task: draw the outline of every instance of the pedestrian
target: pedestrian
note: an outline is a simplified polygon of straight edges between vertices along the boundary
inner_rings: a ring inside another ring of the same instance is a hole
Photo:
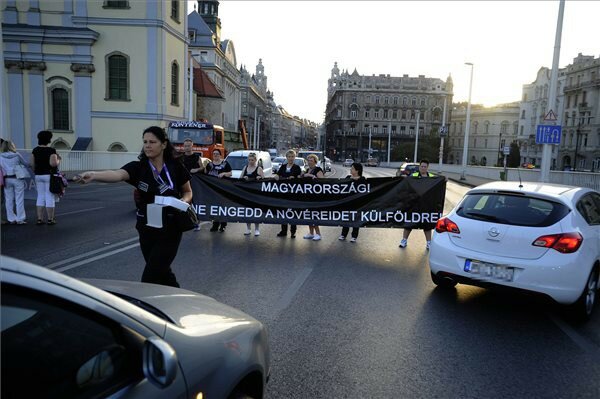
[[[358,162],[354,162],[350,169],[350,175],[345,177],[354,180],[353,185],[360,182],[364,182],[366,180],[363,176],[363,165]],[[350,243],[356,243],[359,233],[359,227],[353,227],[352,229]],[[341,241],[345,241],[349,231],[349,227],[343,226],[341,234],[338,239]]]
[[[190,174],[191,175],[199,174],[204,171],[204,166],[202,162],[201,155],[193,152],[193,146],[194,144],[191,138],[187,138],[184,140],[183,147],[184,151],[182,159],[184,165]],[[196,224],[193,231],[200,231],[200,224]]]
[[[31,159],[31,164],[34,171],[37,194],[36,206],[37,214],[37,220],[36,225],[42,225],[45,223],[52,225],[56,224],[55,211],[56,195],[50,192],[50,176],[57,172],[57,168],[60,163],[60,158],[54,148],[48,146],[52,139],[53,134],[49,131],[44,130],[37,133],[38,142],[38,146],[33,149]]]
[[[25,180],[17,177],[16,168],[18,164],[24,167],[28,166],[20,154],[16,152],[16,148],[13,142],[9,140],[4,140],[0,145],[0,168],[4,176],[5,204],[7,219],[7,224],[16,224],[21,225],[26,224],[26,216],[24,204],[24,195],[26,184]]]
[[[296,154],[294,150],[288,150],[286,153],[286,158],[287,162],[284,164],[282,164],[274,177],[276,180],[285,179],[290,179],[297,178],[301,176],[302,172],[301,168],[297,165],[295,163]],[[276,235],[279,237],[286,237],[288,229],[288,224],[281,224],[281,231]],[[291,224],[290,227],[291,238],[295,238],[297,229],[297,225]]]
[[[155,202],[155,196],[168,196],[177,198],[189,204],[192,200],[192,193],[189,174],[167,136],[163,128],[156,126],[151,126],[143,131],[143,148],[137,160],[128,163],[117,170],[97,171],[89,171],[77,176],[79,182],[83,184],[95,181],[110,183],[125,181],[138,189],[140,199],[136,202],[137,208],[137,218],[136,227],[139,237],[140,248],[146,263],[141,280],[143,282],[179,287],[176,277],[171,268],[172,263],[176,256],[182,237],[182,232],[174,226],[167,223],[161,228],[147,226],[147,205]],[[178,211],[168,206],[166,210],[168,216]],[[167,216],[166,221],[172,220]]]
[[[241,179],[248,181],[255,180],[259,180],[264,178],[264,172],[262,166],[257,164],[257,156],[255,152],[250,152],[248,155],[248,163],[243,169],[241,175]],[[247,227],[246,231],[244,235],[251,235],[251,223],[246,223]],[[255,223],[255,230],[254,235],[259,237],[260,233],[259,228],[259,223]]]
[[[206,165],[205,172],[207,174],[210,176],[219,177],[217,178],[231,177],[232,173],[232,168],[226,161],[222,159],[222,153],[218,148],[213,151],[213,160]],[[227,222],[221,222],[215,219],[210,230],[212,232],[220,231],[218,232],[224,232],[227,226]]]
[[[427,178],[434,177],[434,174],[428,171],[429,163],[428,159],[421,159],[418,172],[411,173],[410,177],[415,178]],[[408,239],[412,231],[413,230],[409,228],[405,228],[403,231],[403,237],[399,245],[400,248],[405,248],[408,243]],[[426,250],[429,250],[431,242],[432,233],[432,229],[423,229],[426,240]]]
[[[318,159],[317,155],[313,154],[309,154],[306,158],[308,165],[308,171],[301,176],[314,179],[323,178],[324,174],[323,169],[318,166]],[[317,241],[321,240],[320,229],[318,225],[309,225],[309,233],[303,236],[304,239],[312,239],[313,241]]]

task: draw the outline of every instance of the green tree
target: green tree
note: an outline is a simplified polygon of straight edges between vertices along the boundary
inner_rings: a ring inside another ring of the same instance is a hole
[[[513,141],[510,146],[510,152],[507,159],[507,166],[512,168],[517,167],[519,167],[520,163],[520,151],[518,143],[515,141]]]
[[[437,129],[432,129],[428,136],[420,136],[418,145],[417,162],[421,159],[427,159],[432,163],[437,163],[439,159],[439,155],[440,137]],[[402,161],[407,160],[412,163],[414,155],[414,138],[402,141],[392,149],[391,158],[392,161]],[[443,152],[443,159],[446,163],[449,152],[448,140],[445,140]]]

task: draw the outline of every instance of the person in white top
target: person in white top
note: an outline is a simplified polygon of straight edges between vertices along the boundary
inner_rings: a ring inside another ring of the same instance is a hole
[[[25,180],[17,177],[16,169],[18,164],[26,168],[26,163],[19,153],[17,153],[14,143],[9,140],[4,140],[1,146],[0,163],[0,167],[4,176],[5,207],[8,221],[7,224],[16,224],[21,225],[26,224],[26,215],[24,205],[24,195],[26,184]]]

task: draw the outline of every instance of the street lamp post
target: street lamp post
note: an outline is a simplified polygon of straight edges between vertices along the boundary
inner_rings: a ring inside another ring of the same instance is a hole
[[[390,166],[391,158],[390,160],[391,150],[391,112],[390,114],[390,118],[388,128],[388,139],[387,158],[387,162],[388,166]]]
[[[466,125],[464,143],[463,149],[462,166],[462,172],[460,180],[465,180],[466,170],[467,164],[469,132],[470,128],[471,106],[472,83],[473,79],[473,74],[474,64],[469,62],[464,64],[471,66],[470,77],[469,91],[467,111],[466,118]]]
[[[372,135],[372,128],[373,127],[369,126],[369,157],[373,156],[372,155],[371,143]]]
[[[415,163],[417,162],[418,146],[419,130],[420,110],[417,110],[416,113],[416,126],[415,145],[413,162]]]

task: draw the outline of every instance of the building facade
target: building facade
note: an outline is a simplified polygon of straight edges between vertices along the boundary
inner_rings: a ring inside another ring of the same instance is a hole
[[[564,116],[562,122],[562,140],[558,150],[558,167],[562,169],[590,170],[596,172],[600,171],[600,57],[588,56],[580,54],[565,69],[564,104]]]
[[[365,161],[370,155],[382,161],[387,161],[388,140],[392,149],[402,141],[414,140],[418,124],[419,135],[428,135],[438,131],[442,123],[444,100],[451,105],[453,93],[453,83],[450,76],[446,81],[435,78],[426,78],[423,74],[413,78],[406,75],[394,78],[389,75],[368,76],[360,75],[355,69],[353,73],[340,72],[336,62],[331,72],[331,76],[328,82],[328,99],[325,120],[325,146],[327,157],[336,160],[350,158]]]
[[[138,151],[141,147],[141,131],[151,125],[166,126],[170,121],[183,120],[187,114],[187,87],[185,78],[187,67],[187,1],[105,1],[99,0],[75,1],[24,1],[8,0],[2,2],[2,31],[4,66],[2,73],[6,73],[8,131],[4,136],[10,138],[20,148],[31,148],[37,145],[37,133],[41,130],[51,130],[54,135],[52,145],[58,148],[103,151]]]
[[[522,94],[522,98],[520,103],[519,116],[518,141],[520,150],[521,164],[541,165],[543,145],[536,144],[536,126],[542,124],[547,124],[544,119],[548,111],[548,101],[551,76],[551,69],[543,67],[538,70],[536,78],[532,83],[523,85]],[[564,96],[563,92],[565,79],[565,69],[559,69],[556,101],[552,109],[557,118],[556,125],[562,125],[564,108]],[[552,145],[552,158],[551,169],[557,169],[558,146]]]
[[[251,74],[243,65],[241,68],[241,111],[242,119],[246,120],[246,125],[249,136],[249,141],[251,146],[256,142],[259,148],[268,148],[271,143],[271,114],[267,111],[272,108],[269,104],[269,94],[267,83],[267,77],[264,72],[264,68],[261,58],[255,68],[255,73]]]
[[[467,154],[467,164],[471,165],[492,166],[499,166],[503,164],[503,148],[516,141],[519,123],[519,102],[503,104],[492,107],[486,107],[477,104],[471,105],[471,111],[468,149]],[[448,126],[449,130],[447,143],[449,147],[448,163],[462,164],[462,159],[466,126],[466,119],[467,103],[453,104],[453,109]]]
[[[219,1],[198,1],[198,11],[194,10],[187,16],[189,45],[192,56],[200,65],[202,69],[218,89],[222,97],[222,102],[212,102],[209,114],[198,113],[195,119],[207,119],[209,122],[223,126],[226,132],[237,135],[238,127],[238,121],[241,117],[241,74],[237,67],[237,61],[234,43],[230,40],[221,40],[221,23],[218,13]]]

